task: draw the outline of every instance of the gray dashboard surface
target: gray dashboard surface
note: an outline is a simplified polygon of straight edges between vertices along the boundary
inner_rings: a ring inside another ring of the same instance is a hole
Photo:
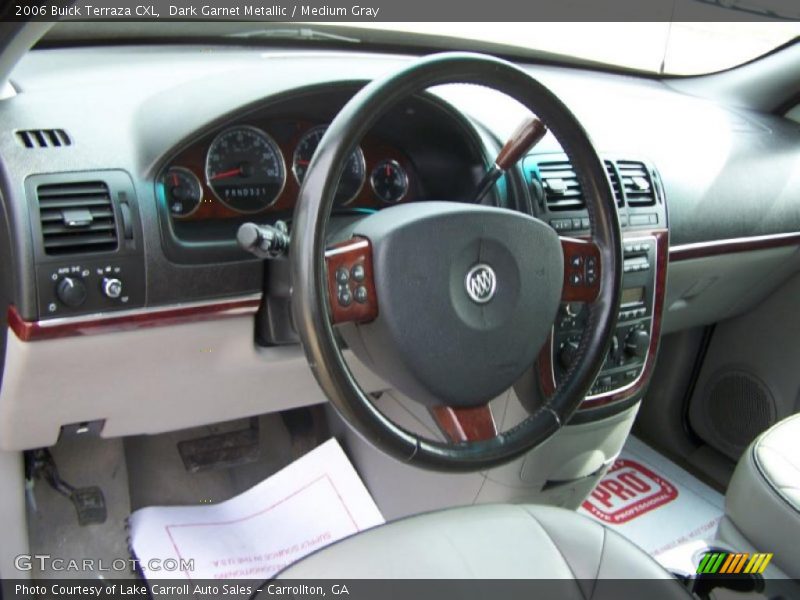
[[[148,305],[177,301],[182,290],[206,290],[208,296],[260,290],[262,266],[256,261],[200,266],[174,265],[163,256],[152,178],[163,157],[205,129],[247,108],[307,87],[346,82],[364,82],[397,68],[411,57],[358,52],[286,50],[204,46],[152,47],[106,47],[39,50],[29,53],[11,76],[19,94],[0,102],[0,153],[3,186],[17,249],[30,247],[23,182],[31,174],[122,168],[133,177],[143,222],[148,273]],[[728,107],[679,92],[656,80],[575,69],[533,65],[525,67],[560,96],[586,126],[600,152],[651,159],[661,173],[668,199],[672,245],[800,230],[800,130],[796,123],[777,117]],[[456,88],[444,94],[445,98],[502,139],[524,115],[516,106],[506,110],[503,99]],[[69,148],[32,150],[21,147],[14,138],[15,129],[64,128],[75,141]],[[558,143],[549,136],[537,150],[558,151]],[[23,293],[30,282],[21,281],[17,293]]]

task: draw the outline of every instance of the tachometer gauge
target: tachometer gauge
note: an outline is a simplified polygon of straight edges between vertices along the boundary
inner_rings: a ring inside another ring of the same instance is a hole
[[[396,160],[387,159],[378,163],[371,173],[370,180],[373,191],[384,203],[395,204],[404,198],[409,188],[409,183],[407,173]]]
[[[280,149],[272,138],[264,132],[256,128],[247,126],[238,126],[224,131],[217,136],[209,147],[206,162],[206,176],[208,184],[217,198],[224,204],[233,210],[244,213],[254,213],[269,207],[276,201],[285,184],[285,165]]]
[[[338,185],[335,197],[335,206],[342,206],[346,205],[353,201],[360,191],[364,183],[366,176],[365,158],[362,151],[358,146],[349,159]],[[302,184],[309,164],[317,147],[327,128],[326,124],[309,129],[300,140],[294,152],[292,169],[298,184]]]
[[[171,214],[178,217],[185,217],[196,211],[202,201],[203,191],[201,182],[193,172],[183,167],[172,167],[167,170],[162,179],[164,187],[166,202]]]

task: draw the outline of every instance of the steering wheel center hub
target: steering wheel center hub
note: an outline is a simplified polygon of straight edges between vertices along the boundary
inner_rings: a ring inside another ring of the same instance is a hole
[[[376,292],[381,308],[375,321],[342,331],[354,352],[397,389],[425,405],[473,406],[483,404],[510,387],[530,365],[546,338],[558,308],[563,278],[563,260],[560,242],[553,230],[542,222],[527,215],[503,209],[446,202],[429,202],[395,206],[358,222],[354,234],[369,239],[372,245]]]

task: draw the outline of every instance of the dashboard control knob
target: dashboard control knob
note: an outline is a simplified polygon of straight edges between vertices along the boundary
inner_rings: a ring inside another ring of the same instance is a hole
[[[570,317],[574,317],[578,316],[581,311],[582,306],[578,303],[574,302],[570,302],[562,304],[562,312],[564,316]]]
[[[574,363],[579,345],[577,341],[568,340],[561,345],[558,354],[558,362],[563,369],[567,369]]]
[[[613,335],[610,343],[606,357],[606,364],[613,365],[615,359],[619,353],[620,343],[619,339],[617,335]]]
[[[114,278],[104,278],[102,284],[102,291],[107,298],[116,299],[120,297],[122,293],[123,287],[121,280]]]
[[[63,304],[69,307],[74,308],[81,306],[85,302],[87,295],[87,291],[85,285],[81,278],[65,277],[60,280],[56,286],[56,296]]]
[[[629,334],[625,342],[625,351],[630,356],[640,358],[646,358],[650,344],[650,336],[647,331],[640,329],[636,329]]]

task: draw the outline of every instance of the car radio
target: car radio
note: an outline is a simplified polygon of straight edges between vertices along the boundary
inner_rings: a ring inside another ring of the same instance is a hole
[[[655,290],[656,262],[656,239],[650,235],[639,238],[626,238],[624,242],[624,255],[622,289],[618,321],[604,364],[589,393],[589,398],[624,388],[635,382],[641,375],[649,352],[652,330]],[[575,360],[581,334],[585,326],[588,312],[585,304],[570,302],[562,305],[554,326],[552,368],[556,383],[560,384],[564,375]]]

